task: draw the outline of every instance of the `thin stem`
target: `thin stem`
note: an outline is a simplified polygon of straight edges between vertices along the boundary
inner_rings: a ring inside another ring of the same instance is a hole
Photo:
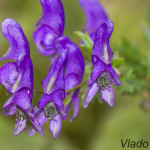
[[[38,91],[35,89],[33,89],[34,93],[43,94],[45,93]]]

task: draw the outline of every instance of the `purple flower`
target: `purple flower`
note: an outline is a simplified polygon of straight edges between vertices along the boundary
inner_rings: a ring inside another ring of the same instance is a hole
[[[37,23],[36,26],[40,26],[39,27],[33,34],[34,41],[37,47],[39,52],[44,55],[51,55],[56,53],[57,52],[55,48],[55,40],[63,35],[64,29],[64,11],[63,6],[61,2],[61,0],[40,0],[42,6],[43,12],[41,17]]]
[[[6,102],[3,107],[3,114],[7,116],[10,116],[16,114],[16,121],[14,133],[15,136],[22,132],[26,129],[27,116],[28,116],[30,120],[37,130],[43,135],[43,133],[42,129],[40,125],[37,121],[34,114],[33,113],[32,98],[33,86],[33,68],[32,63],[30,57],[30,51],[28,42],[19,24],[13,20],[9,18],[10,19],[7,19],[2,23],[1,30],[4,36],[8,41],[10,46],[7,52],[0,59],[0,61],[10,59],[14,60],[16,62],[9,62],[3,65],[0,69],[0,84],[2,84],[7,90],[11,95],[9,99]]]
[[[62,54],[65,49],[69,49],[69,53],[65,67],[65,77],[64,75],[65,81],[65,90],[69,90],[73,88],[81,83],[83,77],[84,67],[84,60],[82,55],[79,49],[70,39],[65,36],[63,36],[64,26],[64,11],[63,6],[60,0],[51,1],[53,0],[41,1],[42,6],[43,10],[42,18],[38,21],[37,25],[41,25],[40,26],[33,34],[34,40],[38,48],[39,52],[43,54],[44,55],[52,55],[51,59],[50,57],[50,63],[54,63],[57,58],[57,53]],[[70,120],[70,121],[77,116],[79,108],[79,100],[78,96],[79,90],[77,89],[74,93],[71,101],[67,107],[66,105],[65,111],[68,112],[72,103],[75,103],[75,107],[73,116]],[[68,95],[70,93],[67,93],[67,97]]]
[[[84,32],[88,32],[91,38],[94,40],[96,30],[97,30],[100,25],[106,21],[107,21],[108,18],[106,13],[102,6],[99,2],[98,0],[78,0],[80,4],[80,5],[84,12],[86,17],[86,24],[84,30]]]
[[[80,50],[68,37],[64,36],[60,38],[56,41],[56,47],[59,53],[61,53],[66,49],[70,50],[69,51],[68,57],[65,66],[65,71],[64,75],[65,83],[65,91],[69,90],[80,84],[82,81],[83,76],[84,72],[84,59]],[[75,118],[77,117],[79,109],[79,99],[78,92],[79,94],[79,89],[76,89],[74,93],[70,102],[65,108],[65,112],[67,112],[69,111],[72,104],[74,103],[74,112],[72,118],[71,117],[70,122]],[[66,95],[67,97],[69,93],[67,93]]]
[[[68,50],[66,49],[51,66],[49,71],[46,77],[42,82],[43,90],[44,90],[44,94],[37,104],[38,108],[35,110],[35,114],[40,116],[37,119],[41,126],[43,126],[46,121],[49,120],[49,129],[55,140],[59,134],[61,130],[62,123],[62,119],[65,120],[66,120],[67,116],[63,109],[64,105],[63,104],[63,99],[65,95],[65,91],[64,72],[64,68],[65,62],[67,58],[68,54]],[[31,136],[35,134],[37,130],[36,129],[36,128],[32,126],[29,132],[29,136]]]
[[[101,98],[104,102],[108,103],[111,107],[114,105],[114,91],[112,86],[111,83],[115,84],[116,86],[121,85],[121,83],[119,79],[119,75],[115,72],[111,65],[112,64],[107,65],[98,59],[94,62],[93,63],[93,70],[91,74],[90,79],[88,81],[89,90],[87,92],[83,103],[83,107],[86,108],[90,102],[97,92],[100,87],[101,94]]]
[[[86,108],[90,102],[97,92],[100,87],[101,95],[101,99],[107,103],[112,107],[114,104],[114,92],[113,88],[111,84],[112,83],[118,86],[119,85],[121,85],[121,83],[119,79],[119,75],[115,72],[110,63],[111,63],[113,55],[109,45],[109,39],[111,35],[113,29],[113,25],[111,21],[109,20],[108,19],[107,23],[104,23],[100,26],[95,35],[94,45],[93,47],[92,56],[93,70],[91,74],[90,78],[88,81],[89,90],[87,92],[83,103],[83,107]]]

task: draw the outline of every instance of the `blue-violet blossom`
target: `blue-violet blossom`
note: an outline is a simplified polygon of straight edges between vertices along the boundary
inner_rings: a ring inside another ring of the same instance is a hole
[[[39,115],[38,120],[38,121],[42,127],[48,119],[49,121],[49,129],[55,140],[59,134],[61,130],[62,124],[62,119],[65,120],[67,119],[67,116],[64,110],[63,98],[65,97],[65,91],[64,72],[64,66],[66,59],[68,55],[68,50],[66,49],[51,66],[49,71],[46,77],[42,82],[43,90],[44,90],[44,94],[42,97],[39,101],[37,105],[38,108],[35,110],[35,114],[38,115]],[[35,134],[37,130],[36,129],[36,128],[32,126],[29,132],[29,136],[31,136]]]
[[[87,107],[89,103],[95,95],[97,92],[99,88],[101,92],[101,99],[107,103],[112,107],[114,104],[114,92],[113,88],[111,84],[112,83],[118,86],[119,85],[121,85],[121,81],[119,80],[119,76],[114,70],[111,65],[113,54],[110,48],[109,43],[109,39],[112,33],[113,29],[113,25],[111,21],[109,20],[105,23],[101,24],[95,35],[94,46],[93,45],[92,57],[93,69],[89,80],[88,81],[89,90],[87,92],[83,103],[83,107],[85,108]]]
[[[57,58],[57,54],[62,54],[65,49],[69,49],[69,52],[65,66],[65,71],[64,75],[65,83],[65,91],[73,88],[81,83],[83,77],[84,69],[84,59],[80,50],[68,37],[64,36],[63,37],[64,25],[64,11],[63,6],[61,2],[61,0],[54,0],[56,1],[48,0],[41,0],[42,7],[43,9],[43,13],[40,19],[40,24],[41,26],[35,31],[33,35],[35,43],[36,44],[39,51],[44,55],[49,55],[53,54],[53,55],[50,60],[51,62],[55,62]],[[77,116],[79,109],[79,96],[78,98],[79,89],[77,89],[74,93],[70,102],[65,108],[65,112],[69,112],[71,104],[74,103],[74,112],[73,117],[69,120],[71,121]],[[66,96],[67,97],[69,93],[67,93]],[[39,26],[39,22],[38,20],[38,24]]]
[[[0,61],[5,60],[11,59],[15,61],[16,62],[8,62],[1,67],[0,70],[0,84],[2,84],[7,90],[11,95],[9,99],[6,102],[3,107],[3,114],[7,116],[10,116],[16,114],[16,121],[15,125],[14,134],[15,136],[22,132],[26,129],[27,117],[28,116],[30,120],[36,129],[43,135],[43,131],[40,125],[36,119],[34,113],[32,104],[33,82],[33,69],[32,62],[30,58],[30,50],[28,42],[20,26],[17,22],[12,19],[8,18],[9,19],[4,20],[1,26],[1,30],[4,36],[8,41],[10,46],[9,47],[8,51],[0,58]]]

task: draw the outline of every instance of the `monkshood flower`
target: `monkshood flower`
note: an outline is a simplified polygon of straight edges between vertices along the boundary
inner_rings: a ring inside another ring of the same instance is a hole
[[[84,59],[80,50],[77,46],[77,45],[72,42],[67,36],[64,36],[60,38],[56,41],[56,47],[59,53],[61,53],[66,49],[70,50],[69,51],[68,57],[65,66],[65,71],[64,75],[65,85],[65,91],[69,90],[80,84],[82,81],[83,76],[84,72]],[[65,108],[65,112],[67,112],[69,111],[72,104],[74,103],[74,112],[72,118],[69,120],[71,121],[75,118],[77,117],[79,109],[79,99],[78,92],[79,94],[79,89],[77,89],[73,94],[72,98],[70,102]],[[69,93],[67,93],[66,95],[67,97]]]
[[[99,0],[78,0],[80,5],[84,12],[86,17],[86,24],[84,30],[84,32],[88,32],[91,38],[94,40],[96,30],[97,30],[100,25],[106,21],[107,21],[108,18],[106,13],[102,6],[99,2]]]
[[[39,52],[44,55],[51,55],[56,53],[57,51],[55,48],[55,40],[63,35],[64,29],[64,11],[63,6],[61,2],[61,0],[40,0],[42,6],[43,12],[41,17],[37,23],[36,26],[40,26],[38,28],[33,34],[34,41],[37,47]]]
[[[49,129],[52,134],[54,139],[56,139],[59,134],[61,130],[62,124],[62,119],[65,120],[67,119],[67,116],[64,110],[63,98],[65,97],[65,91],[64,72],[64,68],[65,62],[67,58],[68,54],[68,50],[66,49],[51,66],[49,71],[46,77],[42,82],[42,86],[44,91],[44,93],[42,97],[39,101],[37,105],[37,109],[35,110],[35,114],[40,116],[37,119],[41,126],[43,126],[48,119],[49,121]],[[33,126],[32,126],[29,132],[29,136],[30,136],[34,135],[37,131],[37,129]]]
[[[15,61],[16,62],[9,62],[3,65],[0,69],[0,84],[4,86],[11,95],[9,99],[6,102],[3,107],[3,114],[7,116],[10,116],[16,114],[16,120],[14,134],[15,136],[22,132],[26,129],[27,118],[29,117],[29,118],[31,122],[38,131],[43,135],[43,133],[42,129],[40,125],[37,121],[34,114],[33,113],[32,99],[33,85],[33,68],[32,63],[30,57],[30,51],[28,42],[20,26],[17,22],[12,19],[8,18],[8,19],[4,20],[1,27],[1,30],[4,36],[8,41],[10,46],[9,47],[8,51],[0,58],[0,61],[5,60],[11,59]]]
[[[121,85],[121,81],[119,79],[119,75],[115,72],[110,63],[111,63],[113,54],[109,46],[109,40],[110,36],[111,36],[113,24],[112,23],[109,19],[108,22],[101,25],[95,35],[94,46],[93,45],[92,57],[93,69],[89,79],[87,83],[89,87],[89,89],[86,94],[83,104],[84,109],[85,108],[87,107],[89,103],[95,95],[97,92],[99,88],[101,92],[101,98],[104,102],[108,103],[111,107],[114,105],[114,91],[112,86],[111,83],[115,84],[116,86]]]

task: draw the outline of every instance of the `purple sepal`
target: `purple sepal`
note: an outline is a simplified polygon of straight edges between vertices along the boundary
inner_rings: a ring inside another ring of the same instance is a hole
[[[49,119],[45,117],[44,112],[42,112],[37,119],[37,120],[42,127],[46,122],[46,121]],[[31,136],[33,136],[37,131],[35,127],[33,125],[29,131],[28,135]]]
[[[39,52],[44,55],[50,55],[55,54],[57,53],[57,49],[55,47],[55,40],[63,35],[64,29],[65,20],[64,15],[64,11],[63,6],[61,0],[40,0],[42,7],[43,11],[42,15],[39,20],[36,24],[35,27],[39,26],[39,27],[33,34],[33,38],[35,43],[37,47]]]
[[[65,106],[65,111],[66,113],[70,111],[70,108],[72,104],[74,104],[74,111],[73,111],[73,116],[70,118],[69,122],[72,122],[78,116],[78,113],[79,113],[80,102],[79,102],[80,100],[79,100],[78,92],[73,94],[74,94],[69,104]],[[78,90],[79,91],[79,90]]]
[[[37,121],[34,114],[33,113],[33,109],[31,96],[30,96],[26,91],[22,90],[20,91],[15,94],[11,95],[11,96],[5,104],[4,103],[3,109],[4,109],[3,113],[6,114],[6,115],[11,113],[12,110],[12,116],[14,113],[14,109],[15,109],[15,113],[16,113],[16,109],[18,109],[18,108],[26,114],[28,115],[30,120],[35,127],[41,134],[42,135],[43,135],[43,131],[41,127]],[[15,128],[15,135],[17,135],[23,131],[24,129],[25,131],[25,127],[21,128],[20,130],[20,127],[18,125],[18,124],[22,124],[23,123],[23,125],[22,125],[23,127],[25,122],[21,122],[20,122],[17,117],[17,120]],[[17,127],[19,127],[19,128],[18,130]],[[15,106],[16,108],[14,108]]]
[[[52,134],[54,139],[56,139],[58,136],[61,130],[62,124],[61,115],[57,114],[59,115],[55,116],[51,121],[50,119],[49,125],[49,129]]]
[[[9,62],[5,64],[0,68],[0,84],[1,84],[6,88],[9,93],[12,93],[12,88],[18,77],[18,71],[17,73],[16,63],[12,62]]]
[[[101,88],[101,99],[105,102],[111,107],[113,107],[114,103],[114,91],[112,85],[106,89],[102,90]]]
[[[63,52],[58,58],[52,65],[50,68],[50,69],[46,77],[42,82],[42,86],[44,91],[44,93],[49,94],[51,94],[57,90],[61,90],[63,93],[64,88],[65,89],[64,85],[65,87],[64,78],[64,66],[68,55],[68,51],[67,49],[63,51]]]
[[[26,130],[26,127],[27,119],[23,120],[20,120],[18,118],[15,124],[14,135],[16,136],[25,130]]]
[[[24,34],[22,29],[18,23],[12,19],[10,18],[8,18],[4,20],[1,26],[1,30],[5,38],[8,40],[9,44],[9,48],[7,52],[0,58],[0,61],[8,59],[13,59],[11,60],[17,61],[19,57],[23,56],[24,55],[30,55],[30,51],[28,42]]]
[[[108,21],[100,25],[100,26],[96,32],[95,35],[94,44],[92,54],[92,60],[94,59],[98,59],[105,63],[106,64],[110,64],[112,61],[113,53],[111,49],[109,44],[109,40],[113,30],[113,24],[111,20],[108,20]]]
[[[90,35],[90,37],[94,40],[95,33],[98,28],[103,22],[107,21],[108,18],[106,13],[101,4],[100,4],[98,0],[78,0],[80,5],[84,12],[86,17],[86,24],[84,30],[84,32],[88,32]]]
[[[57,33],[49,26],[44,24],[45,25],[40,26],[35,32],[34,30],[33,37],[34,41],[37,47],[39,52],[43,55],[51,55],[56,53],[57,52],[55,48],[55,41],[58,37]]]
[[[64,31],[64,24],[65,20],[64,15],[64,11],[63,6],[61,0],[40,0],[42,7],[43,11],[42,15],[38,21],[35,26],[39,26],[44,24],[49,26],[56,32],[58,36],[62,36]]]
[[[84,102],[83,103],[83,107],[86,108],[97,92],[99,88],[98,89],[97,83],[93,83],[92,87],[91,85],[87,92],[85,96]]]

